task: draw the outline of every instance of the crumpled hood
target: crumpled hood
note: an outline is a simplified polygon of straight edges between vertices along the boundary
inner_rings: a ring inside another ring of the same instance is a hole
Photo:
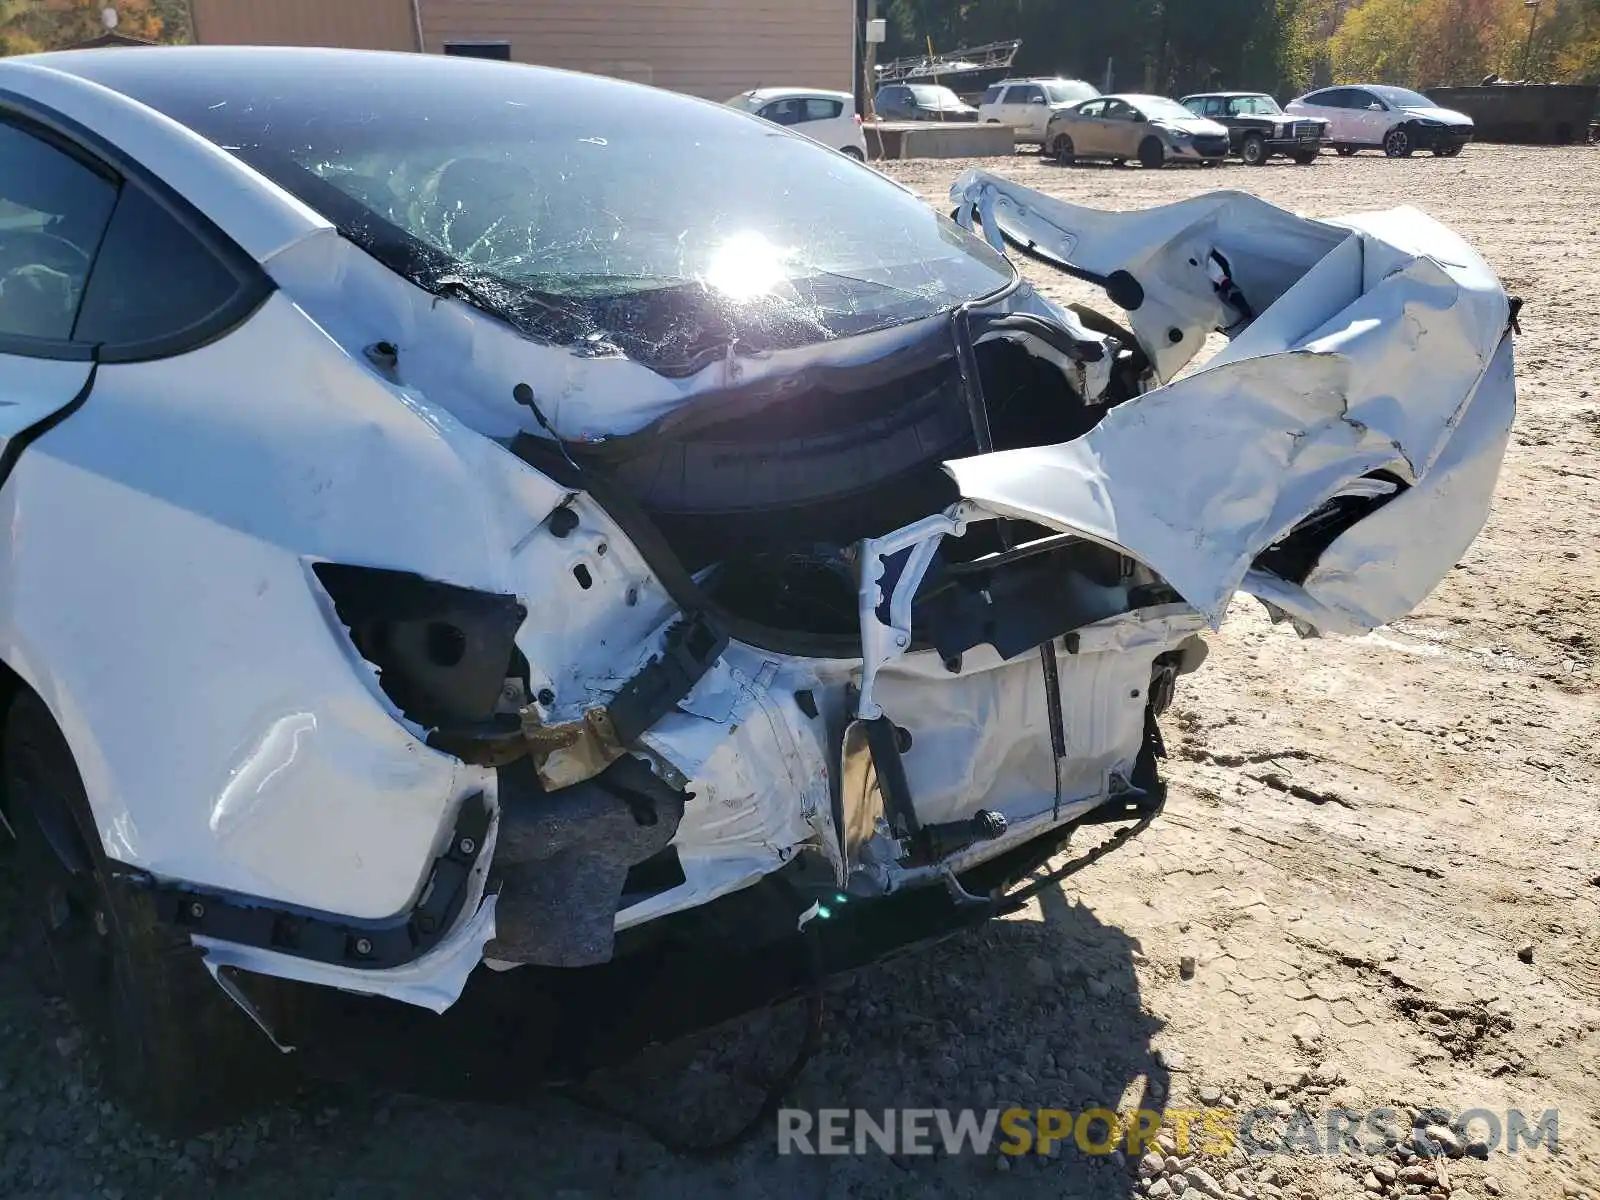
[[[1100,276],[1126,272],[1142,291],[1127,318],[1162,379],[1172,379],[1212,329],[1230,329],[1233,341],[1197,371],[1124,403],[1078,440],[947,463],[965,498],[1003,515],[1022,517],[1122,549],[1159,573],[1214,625],[1237,589],[1251,592],[1295,617],[1303,630],[1359,632],[1398,618],[1422,600],[1465,551],[1485,520],[1515,410],[1509,299],[1491,269],[1460,238],[1414,208],[1320,222],[1304,220],[1247,195],[1224,192],[1140,212],[1110,213],[1073,206],[976,170],[959,179],[951,193],[964,224],[977,217],[991,241],[1011,240]],[[1257,560],[1308,516],[1340,494],[1381,488],[1392,498],[1333,540],[1300,578],[1275,575]]]

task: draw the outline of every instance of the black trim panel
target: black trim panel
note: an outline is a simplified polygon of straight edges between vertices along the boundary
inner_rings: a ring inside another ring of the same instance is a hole
[[[0,332],[0,355],[7,355],[45,360],[91,362],[97,359],[96,346],[55,339],[40,339]]]
[[[482,854],[492,818],[482,792],[464,799],[446,852],[436,859],[414,907],[391,918],[367,920],[286,906],[272,900],[218,892],[187,884],[144,883],[154,895],[158,917],[188,933],[320,962],[362,969],[386,969],[409,963],[431,950],[453,926],[464,905],[471,873]]]

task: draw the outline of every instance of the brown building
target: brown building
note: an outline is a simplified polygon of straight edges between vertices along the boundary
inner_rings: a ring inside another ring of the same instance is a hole
[[[853,91],[856,0],[354,0],[191,0],[196,41],[205,44],[276,44],[418,51],[505,59],[612,75],[721,101],[756,86],[798,85]]]

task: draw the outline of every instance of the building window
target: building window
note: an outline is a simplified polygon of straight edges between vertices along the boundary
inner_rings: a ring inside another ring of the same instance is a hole
[[[509,41],[446,41],[443,47],[444,55],[467,57],[509,62],[511,58]]]

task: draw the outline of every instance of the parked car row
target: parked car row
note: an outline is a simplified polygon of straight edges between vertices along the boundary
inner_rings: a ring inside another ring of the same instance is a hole
[[[1024,77],[991,84],[975,108],[946,86],[920,83],[885,84],[874,99],[880,119],[998,123],[1011,125],[1020,144],[1034,144],[1063,163],[1078,159],[1135,160],[1149,166],[1186,161],[1213,164],[1233,155],[1249,165],[1263,165],[1276,155],[1310,165],[1326,147],[1346,157],[1364,149],[1379,149],[1391,157],[1406,157],[1421,149],[1446,157],[1458,154],[1475,132],[1470,116],[1440,107],[1420,93],[1383,84],[1321,88],[1281,106],[1269,93],[1242,91],[1216,91],[1187,95],[1178,101],[1145,94],[1104,95],[1084,80]],[[748,99],[794,101],[801,93],[789,88],[744,94],[731,103],[768,115]],[[834,132],[821,125],[800,130],[832,145],[842,134],[859,140],[859,128]],[[804,94],[849,101],[845,93]],[[858,145],[858,140],[847,140],[835,148]]]

